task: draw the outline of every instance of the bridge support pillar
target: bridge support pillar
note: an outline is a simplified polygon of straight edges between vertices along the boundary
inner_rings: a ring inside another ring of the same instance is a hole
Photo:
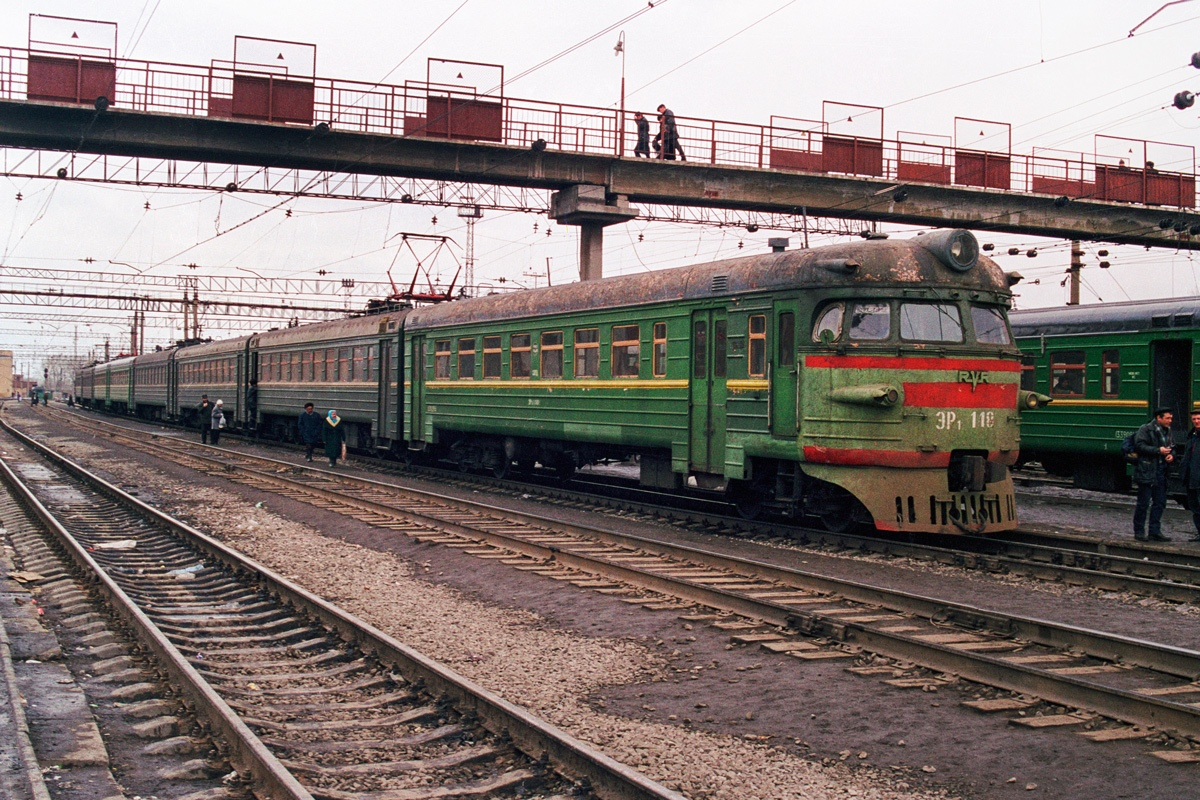
[[[637,217],[639,213],[638,209],[631,207],[625,195],[614,195],[611,204],[605,187],[593,185],[574,185],[554,193],[551,198],[550,213],[551,218],[563,225],[577,225],[581,227],[579,268],[581,281],[597,280],[603,277],[603,230],[606,226],[626,222]]]

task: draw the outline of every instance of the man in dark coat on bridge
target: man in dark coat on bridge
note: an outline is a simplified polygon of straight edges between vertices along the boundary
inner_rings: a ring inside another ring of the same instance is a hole
[[[1154,410],[1154,419],[1142,425],[1135,434],[1134,447],[1138,458],[1134,471],[1134,481],[1137,485],[1137,499],[1133,521],[1135,538],[1139,540],[1168,541],[1169,537],[1161,533],[1161,519],[1166,506],[1167,472],[1173,459],[1170,427],[1173,420],[1173,411],[1167,407]],[[1146,528],[1148,510],[1149,520],[1148,536]]]
[[[305,404],[304,412],[299,415],[297,424],[299,440],[306,446],[306,461],[312,462],[315,447],[322,442],[322,429],[323,421],[322,417],[314,412],[314,404],[310,402]]]
[[[649,122],[641,112],[635,112],[634,117],[636,123],[637,135],[636,145],[634,153],[636,157],[644,157],[649,158],[650,152],[650,126]]]
[[[1195,542],[1200,540],[1200,410],[1192,410],[1190,417],[1192,426],[1188,436],[1184,455],[1181,462],[1181,469],[1183,481],[1187,496],[1187,504],[1192,513],[1196,534],[1189,540]]]

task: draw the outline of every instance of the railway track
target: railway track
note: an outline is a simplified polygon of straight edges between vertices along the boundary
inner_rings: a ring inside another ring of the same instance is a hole
[[[1195,552],[1118,537],[1097,537],[1021,529],[1003,534],[978,536],[964,534],[951,537],[916,535],[905,538],[872,533],[834,532],[797,523],[781,524],[777,521],[746,521],[732,514],[730,506],[714,499],[686,498],[630,486],[602,476],[582,475],[568,487],[551,480],[522,481],[456,472],[426,466],[392,467],[386,462],[371,460],[359,463],[368,469],[392,475],[416,474],[431,477],[444,484],[472,489],[481,486],[516,497],[531,494],[573,508],[619,509],[628,516],[654,522],[669,520],[709,534],[786,536],[801,545],[845,551],[870,552],[1069,585],[1090,587],[1101,591],[1126,593],[1180,603],[1200,603],[1200,547]],[[49,413],[66,423],[95,425],[135,447],[146,446],[146,435],[109,422],[56,410]],[[190,441],[150,434],[150,438],[173,442],[173,447],[192,448]],[[203,446],[195,443],[193,452],[221,452],[227,459],[239,455],[228,449],[202,451]]]
[[[884,677],[900,686],[933,687],[963,678],[993,688],[992,695],[974,704],[981,711],[1033,712],[1024,724],[1082,726],[1098,741],[1144,737],[1157,731],[1200,742],[1200,653],[830,577],[588,525],[573,525],[544,517],[337,473],[186,443],[179,448],[156,444],[143,446],[173,460],[414,537],[610,595],[650,608],[678,610],[686,619],[728,631],[736,645],[760,647],[783,656],[809,660],[838,658],[855,659],[858,674]],[[1167,760],[1200,760],[1200,751],[1174,749],[1159,752]]]
[[[510,795],[543,798],[579,797],[680,800],[681,796],[658,785],[191,528],[151,508],[39,444],[17,435],[39,458],[25,452],[0,461],[0,476],[55,538],[59,546],[154,657],[157,664],[221,741],[227,758],[261,797],[303,800],[409,800]]]

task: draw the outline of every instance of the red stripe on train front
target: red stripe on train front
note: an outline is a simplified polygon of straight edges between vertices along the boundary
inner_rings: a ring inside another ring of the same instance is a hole
[[[917,357],[861,356],[843,356],[811,355],[805,357],[805,366],[810,368],[898,369],[917,370],[962,370],[1008,372],[1016,373],[1020,371],[1020,364],[1015,361],[1006,361],[991,359],[964,359]]]
[[[817,446],[806,446],[802,449],[807,462],[846,466],[886,466],[904,468],[948,468],[950,456],[949,452],[890,451],[886,450],[832,448]]]
[[[903,383],[905,407],[950,408],[972,408],[1015,409],[1017,401],[1017,387],[1016,383],[988,384],[981,383],[974,386],[968,383]]]

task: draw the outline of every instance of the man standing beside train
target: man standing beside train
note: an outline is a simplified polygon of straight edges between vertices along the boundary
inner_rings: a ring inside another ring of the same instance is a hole
[[[322,429],[323,419],[314,412],[314,404],[310,402],[305,404],[304,411],[298,418],[298,432],[300,441],[306,446],[306,462],[312,462],[315,445],[322,443]]]
[[[1169,537],[1161,533],[1161,520],[1166,504],[1167,467],[1173,460],[1170,429],[1174,414],[1168,407],[1154,410],[1154,419],[1142,425],[1135,434],[1134,447],[1138,459],[1134,471],[1134,481],[1137,485],[1137,500],[1133,520],[1135,539],[1142,541],[1168,541]],[[1148,536],[1146,526],[1148,513],[1149,521]]]
[[[1192,428],[1189,433],[1183,458],[1181,462],[1181,469],[1183,481],[1187,497],[1187,504],[1192,513],[1196,533],[1189,541],[1200,542],[1200,410],[1193,410],[1190,415]]]
[[[213,407],[208,398],[208,394],[202,394],[201,400],[197,407],[197,416],[203,444],[208,444],[211,432],[211,419]]]

